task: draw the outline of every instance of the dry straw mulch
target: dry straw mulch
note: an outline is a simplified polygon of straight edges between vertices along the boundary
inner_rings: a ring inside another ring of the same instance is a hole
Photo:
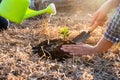
[[[51,23],[47,24],[45,20],[35,19],[34,21],[33,19],[25,21],[20,25],[11,23],[10,27],[7,31],[0,32],[0,80],[119,80],[120,78],[120,56],[119,52],[114,54],[111,50],[106,53],[93,56],[86,56],[76,57],[74,56],[73,58],[67,59],[61,62],[55,61],[57,60],[44,59],[38,56],[38,54],[33,54],[32,51],[32,47],[47,39],[48,39],[49,36],[47,34],[49,29],[50,33],[50,37],[49,39],[59,38],[59,31],[60,27],[64,27],[65,26],[69,27],[70,31],[70,35],[69,40],[73,38],[76,35],[83,30],[87,30],[89,22],[88,18],[84,18],[80,20],[73,19],[70,17],[64,17],[63,18],[64,14],[60,14],[55,17],[52,18]],[[104,28],[98,27],[94,32],[91,38],[86,41],[86,43],[93,45],[99,40],[102,35],[104,31]],[[49,28],[45,26],[49,24]]]

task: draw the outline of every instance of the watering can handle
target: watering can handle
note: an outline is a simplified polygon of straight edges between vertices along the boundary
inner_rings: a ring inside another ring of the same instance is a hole
[[[94,24],[96,25],[91,26],[91,29],[87,32],[91,33],[95,30],[98,25],[99,24]]]

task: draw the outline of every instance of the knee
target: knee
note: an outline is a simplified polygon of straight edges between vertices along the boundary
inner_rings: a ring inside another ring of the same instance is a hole
[[[9,21],[6,19],[0,16],[0,32],[2,30],[6,30],[7,29],[9,25]]]

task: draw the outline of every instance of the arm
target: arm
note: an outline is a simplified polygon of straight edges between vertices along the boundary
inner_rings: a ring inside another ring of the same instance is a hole
[[[106,39],[105,38],[104,36],[102,39],[101,37],[101,40],[96,44],[98,45],[93,46],[82,43],[80,43],[76,45],[63,45],[61,49],[66,52],[68,52],[72,55],[80,56],[83,55],[90,55],[95,54],[102,53],[108,50],[108,49],[114,44]]]
[[[100,9],[104,9],[103,8],[107,10],[108,11],[111,9],[118,7],[119,3],[120,5],[120,0],[107,0],[100,8]]]
[[[82,43],[75,45],[63,45],[61,49],[66,52],[70,52],[71,55],[78,55],[76,56],[83,55],[90,55],[100,53],[102,53],[106,51],[115,43],[119,42],[120,40],[119,36],[120,32],[119,23],[118,23],[120,20],[119,16],[120,16],[119,12],[120,12],[118,9],[117,11],[110,22],[109,21],[108,29],[107,29],[105,34],[103,35],[105,36],[100,39],[102,40],[98,40],[100,41],[94,46],[89,45]],[[97,14],[100,14],[96,16],[98,17],[96,18],[98,22],[99,23],[101,22],[97,19],[101,19],[101,17],[104,18],[102,14],[101,10],[103,10],[107,9],[105,13],[103,12],[105,15],[106,13],[109,9],[118,5],[117,1],[116,3],[117,4],[113,6],[111,2],[111,4],[105,3],[103,7],[99,9],[98,12],[100,9],[100,13]],[[110,5],[109,7],[103,8],[106,6],[107,6]],[[96,20],[95,21],[96,23]]]
[[[107,19],[107,15],[111,9],[115,8],[119,5],[120,1],[120,0],[107,0],[95,13],[91,23],[91,26],[95,25],[102,26],[105,22]]]
[[[104,37],[102,37],[100,41],[94,46],[94,50],[97,50],[94,52],[98,53],[102,53],[106,51],[110,48],[111,48],[111,47],[114,43],[108,40]]]
[[[92,21],[92,25],[93,24],[103,25],[106,19],[105,18],[107,17],[107,13],[112,9],[118,7],[120,3],[120,0],[107,0],[98,10],[95,15]],[[105,51],[109,49],[114,43],[106,39],[105,36],[102,38],[101,39],[97,44],[95,47],[96,52],[99,52],[100,53]],[[112,21],[112,23],[113,23],[113,22]],[[115,25],[115,22],[114,23]],[[115,33],[115,32],[114,31],[114,33]]]
[[[120,4],[120,0],[110,0],[111,2],[112,9],[113,8],[119,7],[117,6]]]

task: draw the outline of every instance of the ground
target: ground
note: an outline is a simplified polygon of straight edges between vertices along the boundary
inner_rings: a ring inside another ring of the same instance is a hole
[[[47,24],[48,18],[43,19],[39,19],[39,17],[32,19],[26,20],[21,24],[16,24],[11,22],[10,27],[7,31],[0,32],[0,80],[119,80],[120,78],[120,56],[119,52],[116,53],[112,51],[112,49],[105,53],[92,56],[83,56],[79,57],[73,56],[73,58],[65,59],[63,62],[49,59],[45,59],[38,56],[38,54],[34,54],[32,51],[32,47],[37,45],[43,41],[47,39],[56,39],[60,38],[59,34],[59,30],[60,28],[65,26],[69,28],[70,32],[70,37],[69,35],[68,39],[71,40],[78,34],[84,30],[86,31],[90,28],[89,25],[92,18],[92,13],[93,15],[94,11],[88,10],[82,11],[83,7],[81,10],[74,11],[74,13],[70,11],[57,13],[58,14],[52,17],[51,18],[49,24]],[[106,27],[105,26],[103,27],[99,27],[93,32],[91,37],[84,43],[87,43],[93,45],[95,45],[99,39],[100,39],[104,32]],[[47,34],[50,33],[50,35]]]

